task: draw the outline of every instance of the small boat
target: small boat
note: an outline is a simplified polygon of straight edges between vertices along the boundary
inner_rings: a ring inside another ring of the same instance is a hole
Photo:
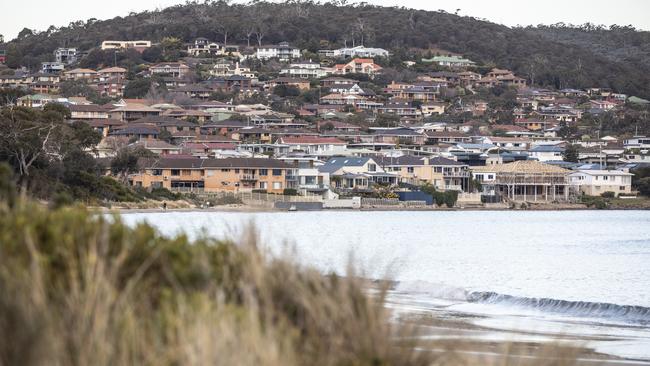
[[[293,211],[297,211],[297,207],[295,205],[291,205],[288,209],[288,211],[293,212]]]

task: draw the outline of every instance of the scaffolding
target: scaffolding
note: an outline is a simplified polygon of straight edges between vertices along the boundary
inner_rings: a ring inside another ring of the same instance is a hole
[[[492,185],[496,194],[498,194],[510,201],[526,201],[530,202],[545,201],[571,201],[575,196],[574,188],[571,184],[568,176],[570,171],[562,168],[534,161],[519,161],[511,163],[481,167],[477,167],[474,171],[485,173],[494,173],[495,177],[493,181],[483,183],[487,186]]]

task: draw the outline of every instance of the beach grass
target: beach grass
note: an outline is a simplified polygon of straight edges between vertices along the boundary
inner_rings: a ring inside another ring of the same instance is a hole
[[[251,226],[239,240],[219,241],[205,237],[190,241],[186,236],[166,237],[147,224],[130,227],[121,222],[118,216],[96,215],[82,207],[47,208],[25,199],[0,202],[0,340],[0,365],[365,365],[574,365],[580,351],[570,347],[494,345],[487,349],[469,341],[424,341],[413,322],[395,322],[385,304],[388,283],[375,283],[375,291],[369,292],[367,283],[350,266],[346,276],[328,275],[298,264],[289,258],[271,257],[260,250],[258,235]],[[527,358],[483,356],[498,348],[500,353],[526,352]]]

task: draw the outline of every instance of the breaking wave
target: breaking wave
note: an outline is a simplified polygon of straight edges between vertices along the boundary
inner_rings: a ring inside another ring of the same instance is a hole
[[[492,292],[469,292],[467,298],[467,302],[486,304],[508,305],[548,312],[580,317],[585,317],[606,318],[624,320],[634,322],[650,323],[650,308],[641,306],[623,305],[599,302],[577,301],[562,300],[549,298],[540,298],[520,297]]]
[[[408,293],[418,293],[444,300],[465,301],[471,303],[515,307],[523,309],[576,317],[601,318],[643,324],[650,324],[650,307],[617,304],[600,302],[574,301],[546,298],[521,297],[493,292],[469,291],[463,288],[421,281],[398,282],[393,290]]]

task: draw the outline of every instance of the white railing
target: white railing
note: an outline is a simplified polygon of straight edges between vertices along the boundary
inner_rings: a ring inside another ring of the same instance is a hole
[[[205,192],[202,196],[207,199],[214,198],[219,199],[217,198],[231,197],[239,199],[245,203],[251,204],[262,203],[287,202],[322,202],[323,200],[322,196],[313,194],[295,195],[272,194],[259,192]]]

